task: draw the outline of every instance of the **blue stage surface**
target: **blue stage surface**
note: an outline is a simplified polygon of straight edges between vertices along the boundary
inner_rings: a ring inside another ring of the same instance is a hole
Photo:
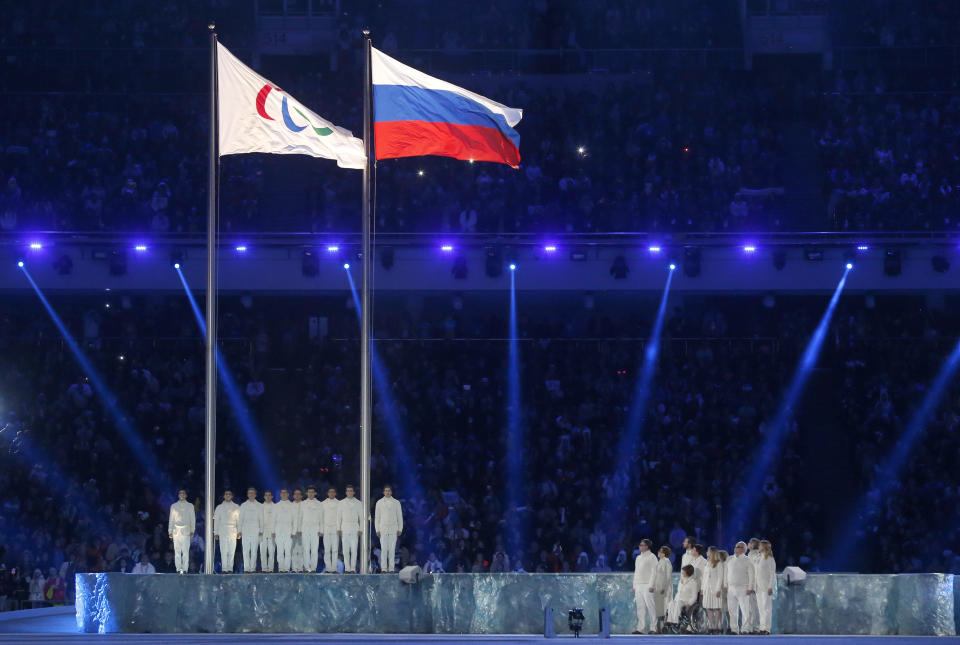
[[[338,576],[313,574],[175,575],[78,574],[76,616],[79,630],[87,633],[378,634],[543,634],[544,609],[551,606],[555,612],[554,627],[559,635],[567,632],[565,610],[582,606],[586,617],[584,634],[597,633],[599,609],[607,607],[613,634],[629,634],[635,627],[636,613],[631,586],[633,574],[447,574],[427,576],[417,585],[404,585],[396,575]],[[811,574],[802,586],[780,585],[774,603],[774,632],[784,634],[919,636],[956,636],[955,576],[944,574],[887,575]]]

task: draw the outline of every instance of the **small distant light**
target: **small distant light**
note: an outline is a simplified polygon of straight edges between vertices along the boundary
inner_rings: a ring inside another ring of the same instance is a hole
[[[350,268],[350,264],[348,263],[344,263],[343,268],[347,270],[351,269]]]
[[[119,355],[118,358],[121,361],[125,360],[125,356],[123,355]]]
[[[448,244],[445,244],[441,246],[441,250],[445,252],[452,252],[454,248],[453,246]]]
[[[745,245],[743,248],[744,252],[748,253],[752,253],[756,251],[756,246],[752,245]]]
[[[583,155],[586,151],[585,147],[581,146],[580,145],[577,149],[577,152],[582,155],[582,153]]]
[[[239,245],[235,247],[235,251],[242,253],[247,251],[248,247],[244,245]]]
[[[106,289],[105,287],[105,291],[109,292],[110,290],[111,292],[111,288],[107,287]]]
[[[676,269],[676,264],[674,263],[670,263],[669,268],[672,271]]]
[[[468,162],[472,164],[474,163],[474,159],[470,158],[472,159],[467,160],[470,161]]]
[[[690,148],[685,146],[683,149],[683,152],[688,153],[690,150]]]
[[[142,244],[139,244],[134,247],[135,251],[140,252],[144,252],[148,250],[147,246]]]
[[[516,269],[516,264],[512,263],[508,266],[511,271],[515,271]]]
[[[649,252],[654,253],[658,253],[662,250],[660,246],[653,245],[648,247]]]
[[[422,177],[425,173],[424,170],[420,169],[417,174]]]
[[[174,266],[175,269],[178,270],[180,269],[180,265],[179,263],[175,263]]]
[[[110,304],[108,303],[106,303],[105,306],[108,310],[110,308]]]
[[[543,248],[547,252],[555,252],[558,248],[554,245],[548,245]]]
[[[853,268],[853,264],[848,262],[846,265],[846,269],[848,270],[852,270]]]
[[[19,268],[23,268],[24,266],[24,262],[22,261],[18,261],[17,265]]]
[[[28,247],[32,250],[40,250],[43,248],[42,243],[38,242],[31,242]]]
[[[857,247],[857,251],[865,251],[869,250],[869,246],[864,244],[862,245],[858,245]]]
[[[339,251],[340,250],[338,245],[330,245],[327,247],[327,251],[331,253],[335,253]]]

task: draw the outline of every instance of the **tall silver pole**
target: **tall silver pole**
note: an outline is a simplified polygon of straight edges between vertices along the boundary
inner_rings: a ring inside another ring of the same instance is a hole
[[[361,326],[361,501],[363,506],[364,530],[361,539],[360,573],[369,574],[369,559],[371,548],[370,500],[371,496],[371,415],[372,401],[370,337],[370,290],[372,263],[371,224],[371,200],[374,160],[371,120],[371,42],[369,30],[363,30],[365,55],[364,78],[364,127],[363,136],[366,158],[363,176],[362,211],[362,259]]]
[[[217,114],[217,38],[214,24],[209,24],[211,49],[210,60],[210,120],[208,198],[206,309],[206,344],[205,387],[206,391],[205,412],[205,510],[204,533],[205,544],[204,573],[213,574],[214,560],[213,521],[215,488],[216,424],[216,392],[217,380],[215,353],[217,340],[216,311],[217,165],[217,135],[218,131]]]

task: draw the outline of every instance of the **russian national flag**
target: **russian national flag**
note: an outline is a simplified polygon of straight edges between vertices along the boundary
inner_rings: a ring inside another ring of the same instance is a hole
[[[507,164],[515,168],[520,165],[519,134],[512,128],[522,119],[522,110],[508,107],[472,92],[428,75],[401,63],[374,48],[372,52],[372,75],[374,106],[375,159],[431,155],[446,156],[469,161],[489,161]]]

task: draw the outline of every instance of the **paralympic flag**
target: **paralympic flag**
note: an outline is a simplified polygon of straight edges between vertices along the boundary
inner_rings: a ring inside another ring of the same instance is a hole
[[[341,168],[364,169],[366,157],[362,140],[354,137],[350,131],[336,126],[307,108],[241,62],[221,44],[217,42],[218,126],[219,155],[250,153],[299,154],[335,160]]]
[[[522,110],[508,107],[472,92],[428,75],[401,63],[372,47],[372,73],[376,159],[383,159],[429,155],[453,157],[462,160],[504,163],[516,168],[520,165],[519,134],[513,129],[522,118]]]

